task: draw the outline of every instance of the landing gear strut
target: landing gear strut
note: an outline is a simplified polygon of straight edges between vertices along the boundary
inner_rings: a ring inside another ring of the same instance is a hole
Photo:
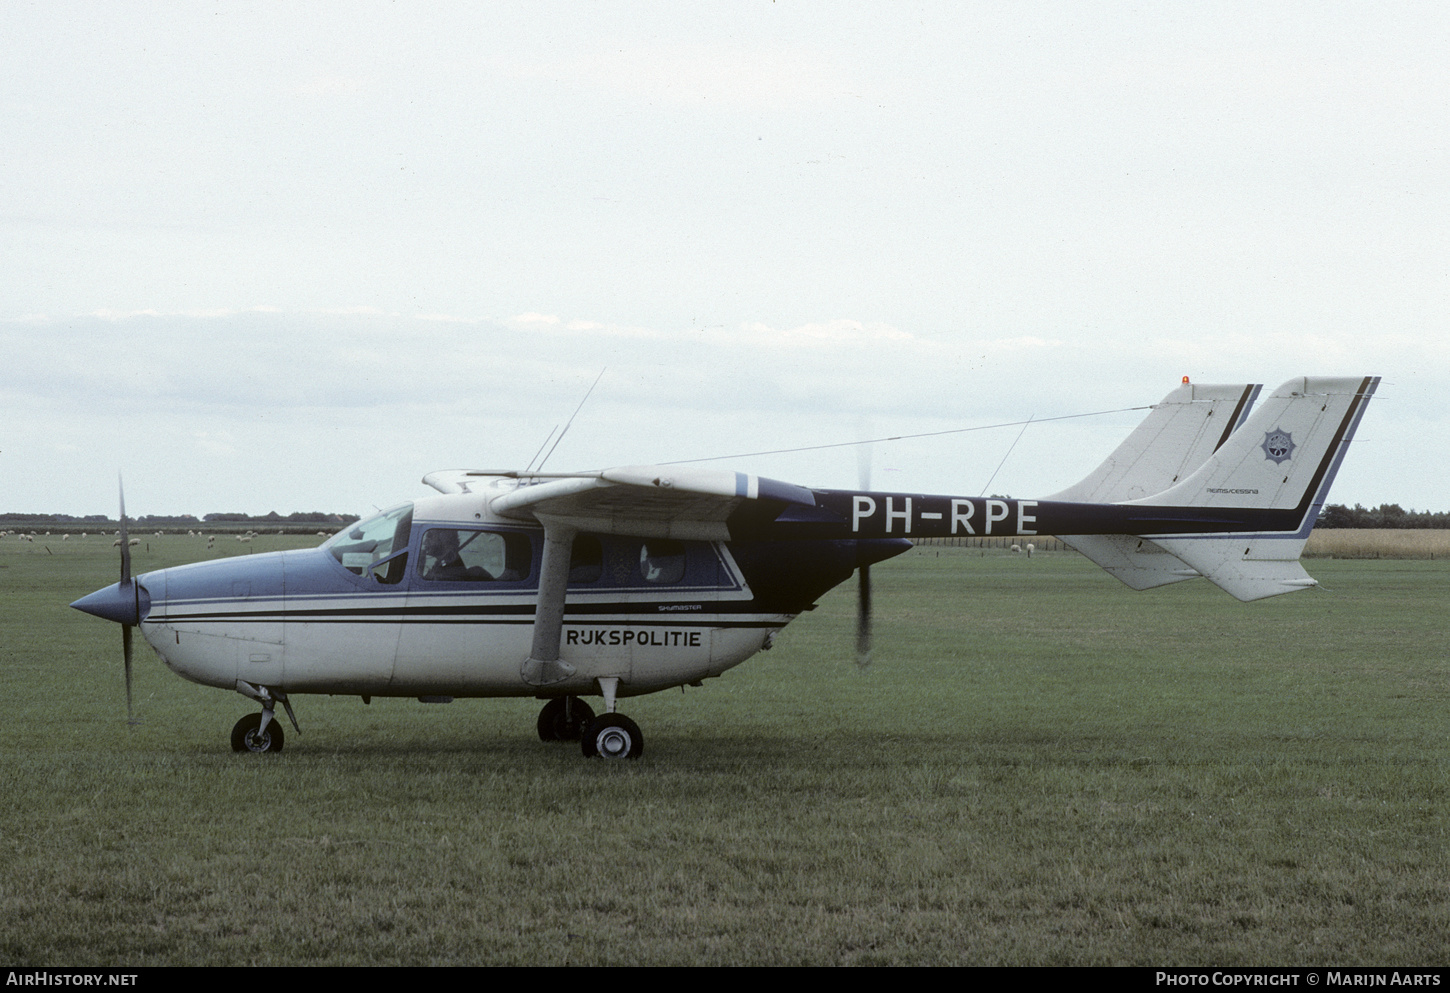
[[[284,735],[280,722],[274,721],[274,712],[277,701],[281,703],[294,727],[301,733],[286,693],[275,692],[265,686],[239,682],[238,691],[262,704],[262,713],[248,715],[240,719],[234,726],[231,733],[231,746],[233,751],[240,752],[245,751],[257,753],[281,752],[284,742]]]
[[[606,712],[589,722],[580,739],[582,752],[586,758],[597,757],[613,759],[641,757],[643,750],[643,737],[637,724],[627,717],[616,713],[616,695],[619,681],[618,677],[600,677],[597,681],[605,701]]]
[[[594,719],[594,712],[590,706],[574,695],[552,699],[545,704],[538,718],[537,729],[541,741],[579,741],[582,733]]]

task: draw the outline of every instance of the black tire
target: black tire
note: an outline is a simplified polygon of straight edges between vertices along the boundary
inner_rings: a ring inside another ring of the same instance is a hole
[[[643,753],[643,737],[637,724],[627,717],[617,714],[604,714],[594,719],[580,740],[584,757],[600,757],[614,759],[625,758],[638,759]]]
[[[284,743],[284,735],[280,722],[274,719],[269,723],[265,733],[258,734],[261,724],[261,713],[254,713],[243,717],[234,726],[231,733],[231,747],[234,752],[274,753],[282,751]]]
[[[541,741],[578,741],[595,716],[591,707],[578,697],[550,699],[540,712],[537,724],[538,733]],[[572,707],[566,708],[566,700],[572,700]],[[566,710],[572,711],[572,718],[566,715]]]

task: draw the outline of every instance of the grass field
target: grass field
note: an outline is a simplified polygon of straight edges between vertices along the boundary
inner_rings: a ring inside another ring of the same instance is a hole
[[[1308,566],[1325,587],[1247,606],[1200,582],[1135,595],[1075,555],[920,549],[874,569],[878,624],[875,662],[859,672],[852,656],[850,587],[839,589],[785,631],[777,647],[701,688],[626,701],[623,709],[642,724],[648,749],[640,762],[602,763],[535,739],[533,701],[418,702],[302,697],[296,703],[303,730],[279,756],[233,755],[226,735],[249,701],[178,680],[143,646],[135,675],[139,727],[126,726],[118,628],[68,609],[67,602],[117,578],[110,540],[0,544],[0,631],[7,716],[0,767],[0,958],[14,964],[1446,964],[1450,957],[1450,672],[1446,636],[1450,562],[1317,560]],[[138,570],[204,557],[202,541],[177,535],[137,546]],[[306,540],[260,537],[256,549]]]

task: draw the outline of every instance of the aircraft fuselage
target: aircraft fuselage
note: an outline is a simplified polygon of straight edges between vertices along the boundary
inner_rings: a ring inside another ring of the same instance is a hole
[[[481,519],[460,496],[426,498],[380,527],[362,521],[315,549],[239,556],[145,573],[137,578],[150,606],[139,624],[145,638],[173,671],[198,683],[235,690],[247,683],[280,692],[394,696],[551,696],[592,693],[599,677],[616,677],[620,696],[643,694],[716,676],[768,646],[775,634],[826,591],[852,575],[865,546],[872,562],[910,547],[907,541],[724,542],[581,535],[576,539],[559,652],[575,672],[543,688],[521,676],[521,662],[529,657],[541,567],[543,529]],[[458,552],[436,554],[437,532]]]

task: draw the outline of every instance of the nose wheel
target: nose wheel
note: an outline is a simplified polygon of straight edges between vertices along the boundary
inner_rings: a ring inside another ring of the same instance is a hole
[[[284,735],[280,723],[269,720],[263,728],[263,713],[253,713],[243,717],[234,725],[231,735],[231,746],[233,751],[261,753],[281,752],[284,742]]]
[[[282,704],[294,728],[301,733],[287,694],[263,686],[239,682],[238,691],[262,704],[262,712],[248,715],[239,720],[233,727],[230,740],[233,751],[258,753],[279,752],[283,749],[284,736],[280,722],[274,720],[274,711],[277,702]]]

